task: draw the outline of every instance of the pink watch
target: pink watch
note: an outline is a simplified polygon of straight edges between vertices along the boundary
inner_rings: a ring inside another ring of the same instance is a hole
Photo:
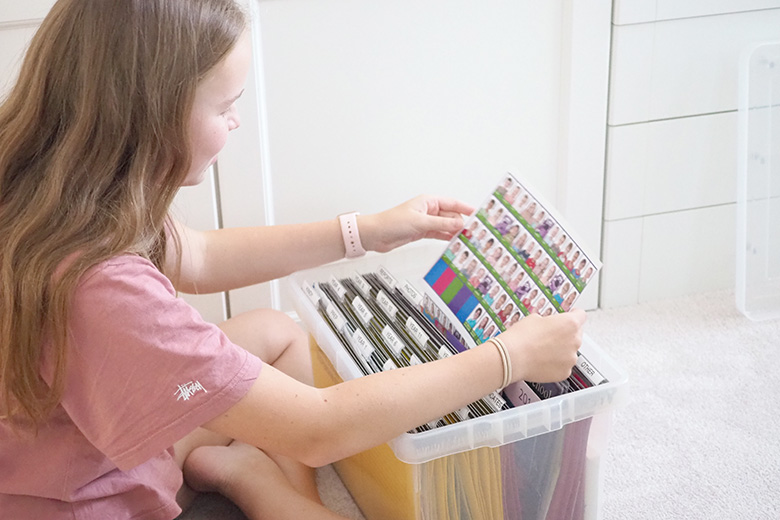
[[[342,235],[346,252],[345,258],[354,258],[361,257],[367,253],[361,244],[356,216],[360,213],[354,212],[339,215],[339,219],[341,228]]]

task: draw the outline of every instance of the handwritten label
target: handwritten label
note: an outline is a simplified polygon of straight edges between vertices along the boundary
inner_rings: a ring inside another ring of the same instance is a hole
[[[429,337],[422,329],[416,321],[410,316],[406,321],[405,325],[407,330],[416,342],[417,341],[420,346],[424,346],[429,341]]]
[[[389,346],[396,355],[400,355],[403,347],[403,343],[394,332],[389,325],[382,330],[381,334]]]
[[[495,412],[499,411],[505,406],[506,402],[497,392],[492,392],[485,397],[488,403]]]
[[[576,365],[585,376],[592,382],[594,386],[602,383],[606,380],[590,363],[584,356],[578,354],[578,357]]]
[[[302,287],[303,292],[307,297],[314,305],[316,307],[318,306],[320,299],[319,294],[315,290],[312,284],[307,281],[304,281]]]
[[[371,286],[360,274],[356,273],[350,278],[364,296],[369,296],[371,292]]]
[[[377,295],[376,300],[379,305],[382,309],[391,319],[395,319],[398,310],[397,308],[386,294],[384,291],[379,291]]]
[[[338,296],[342,301],[346,293],[346,290],[339,280],[333,275],[331,275],[330,280],[330,284]]]
[[[336,330],[343,332],[346,327],[346,321],[338,309],[333,304],[329,302],[325,308],[326,313]]]
[[[407,281],[405,281],[400,290],[411,300],[418,306],[422,303],[423,298],[421,294]]]
[[[380,266],[377,273],[382,281],[391,289],[393,289],[396,287],[397,283],[395,279],[385,268]]]
[[[352,300],[352,305],[361,320],[365,324],[369,324],[372,319],[373,319],[373,315],[365,303],[360,297],[361,296],[357,296]]]
[[[364,358],[368,359],[374,351],[374,347],[369,340],[362,331],[358,329],[352,334],[352,338],[354,341],[354,345],[363,356]]]

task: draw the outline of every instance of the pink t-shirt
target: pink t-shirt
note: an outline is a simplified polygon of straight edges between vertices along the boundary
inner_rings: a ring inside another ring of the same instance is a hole
[[[68,353],[65,391],[60,405],[35,437],[17,434],[0,420],[0,517],[16,520],[105,520],[110,519],[169,520],[181,513],[174,498],[183,478],[173,458],[172,444],[202,424],[223,413],[244,396],[260,372],[262,362],[228,340],[217,326],[204,322],[197,312],[177,296],[171,282],[148,261],[130,254],[101,263],[86,273],[76,290],[71,311],[72,345]],[[45,362],[42,375],[49,382],[51,369]]]

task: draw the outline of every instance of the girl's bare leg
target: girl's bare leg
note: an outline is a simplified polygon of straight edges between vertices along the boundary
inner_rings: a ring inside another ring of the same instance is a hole
[[[228,446],[203,446],[194,450],[185,461],[184,471],[190,486],[199,491],[215,491],[225,496],[238,506],[250,520],[272,519],[277,520],[291,519],[344,520],[342,516],[330,511],[317,500],[305,496],[296,489],[276,462],[259,449],[239,442],[234,442]]]
[[[286,314],[268,309],[259,309],[235,317],[220,325],[231,340],[288,375],[309,385],[313,384],[312,367],[307,334]],[[292,459],[271,453],[267,453],[279,466],[297,490],[312,500],[321,501],[317,490],[314,469]]]
[[[341,518],[323,507],[317,490],[314,469],[292,459],[265,452],[200,429],[176,444],[176,457],[183,469],[187,484],[199,491],[218,491],[234,501],[251,518],[263,518],[249,513],[261,505],[253,502],[264,502],[263,508],[271,508],[278,501],[281,508],[295,508],[290,502],[297,497],[302,501],[300,507],[320,507],[319,516],[301,516],[297,518]],[[221,327],[231,340],[275,367],[303,382],[312,384],[312,375],[307,336],[294,321],[282,313],[270,310],[257,310],[237,316],[223,323]],[[187,506],[195,495],[185,487],[179,494],[180,505]],[[270,494],[254,484],[260,484],[266,489],[276,489],[276,494]],[[285,518],[277,512],[269,518]],[[283,479],[274,485],[268,480]],[[262,476],[254,473],[266,469]],[[250,499],[246,505],[243,499]]]

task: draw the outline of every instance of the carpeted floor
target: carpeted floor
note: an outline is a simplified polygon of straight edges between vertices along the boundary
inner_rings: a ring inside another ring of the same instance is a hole
[[[629,405],[616,412],[610,445],[604,460],[603,509],[604,520],[653,520],[672,519],[699,520],[780,519],[780,362],[780,320],[753,323],[736,310],[733,292],[720,292],[590,313],[588,334],[631,374]]]
[[[732,292],[720,292],[608,310],[591,311],[586,332],[631,376],[629,405],[616,411],[610,442],[603,459],[602,516],[604,520],[657,520],[674,519],[697,520],[780,519],[780,395],[780,320],[753,323],[736,310]],[[354,520],[363,518],[335,473],[330,467],[320,470],[318,479],[324,502],[334,510]],[[218,497],[205,496],[182,518],[188,520],[245,520],[239,511]]]

